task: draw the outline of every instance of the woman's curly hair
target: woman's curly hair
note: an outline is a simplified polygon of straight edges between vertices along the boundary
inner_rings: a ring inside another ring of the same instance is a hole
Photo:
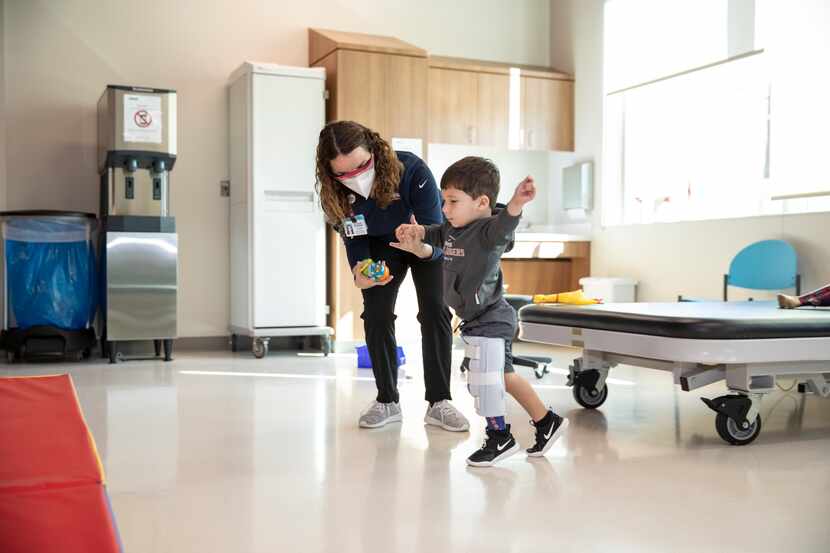
[[[391,204],[398,190],[403,166],[390,146],[379,134],[354,121],[336,121],[328,124],[322,129],[319,135],[316,157],[316,189],[320,199],[321,207],[329,223],[338,225],[341,220],[353,214],[348,195],[353,193],[341,183],[333,174],[330,162],[342,154],[349,155],[356,147],[363,147],[373,156],[376,177],[370,196],[382,210]]]

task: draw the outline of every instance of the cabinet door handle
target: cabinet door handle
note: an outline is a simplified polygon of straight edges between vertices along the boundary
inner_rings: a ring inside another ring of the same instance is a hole
[[[529,129],[528,134],[528,140],[527,138],[528,148],[532,148],[534,147],[534,143],[533,139],[534,135],[534,131]]]

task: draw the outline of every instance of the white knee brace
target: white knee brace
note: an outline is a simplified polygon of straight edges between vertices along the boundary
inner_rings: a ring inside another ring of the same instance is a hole
[[[468,390],[474,398],[476,411],[481,416],[485,417],[506,416],[505,395],[504,369],[505,361],[505,344],[503,339],[495,338],[464,336],[465,348],[465,357],[469,359]]]

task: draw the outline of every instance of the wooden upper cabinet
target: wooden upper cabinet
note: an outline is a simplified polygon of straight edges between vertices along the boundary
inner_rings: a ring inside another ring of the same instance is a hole
[[[325,66],[327,73],[326,86],[329,93],[327,108],[327,120],[354,120],[372,129],[389,141],[394,137],[427,139],[427,51],[391,37],[315,29],[309,29],[309,50],[310,66]]]
[[[431,57],[429,61],[429,142],[489,146],[505,149],[510,147],[510,65],[437,57]],[[573,150],[573,82],[568,75],[546,68],[519,66],[518,103],[519,109],[514,115],[520,119],[514,123],[518,132],[513,147],[528,150]]]
[[[386,77],[385,56],[381,54],[342,50],[337,52],[337,90],[336,119],[347,119],[356,121],[386,136]]]
[[[478,73],[477,102],[477,144],[485,146],[492,146],[504,149],[508,149],[509,117],[509,76],[485,73]]]
[[[534,150],[551,150],[572,151],[574,147],[573,134],[573,81],[526,77],[521,77],[522,98],[521,121],[520,125],[522,134],[520,139],[523,149]]]
[[[478,75],[473,72],[433,68],[429,69],[429,97],[428,102],[429,124],[429,142],[451,144],[476,144],[476,135],[478,102],[477,101]]]
[[[431,67],[429,73],[429,134],[431,143],[478,145],[500,147],[506,149],[508,145],[509,95],[509,76],[503,75]]]
[[[328,121],[347,119],[354,120],[378,132],[389,141],[395,137],[420,139],[424,142],[488,146],[503,149],[511,147],[529,150],[574,150],[573,81],[569,75],[547,68],[441,57],[427,57],[426,51],[392,37],[314,29],[309,29],[309,65],[326,67],[329,98],[326,111]],[[510,72],[513,67],[519,69],[518,112],[513,114],[520,119],[514,126],[519,132],[510,144]]]
[[[385,122],[387,137],[399,137],[420,138],[426,141],[427,133],[427,89],[428,75],[426,58],[421,58],[409,56],[384,55],[385,71]]]

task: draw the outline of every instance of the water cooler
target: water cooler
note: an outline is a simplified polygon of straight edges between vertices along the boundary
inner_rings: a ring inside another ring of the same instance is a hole
[[[177,337],[178,243],[174,218],[170,212],[170,173],[175,166],[177,144],[176,121],[177,98],[175,91],[140,87],[108,85],[98,103],[98,151],[100,190],[102,298],[102,348],[112,364],[122,357],[118,344],[139,341],[153,341],[157,358],[163,351],[165,360],[172,360],[173,340]]]

